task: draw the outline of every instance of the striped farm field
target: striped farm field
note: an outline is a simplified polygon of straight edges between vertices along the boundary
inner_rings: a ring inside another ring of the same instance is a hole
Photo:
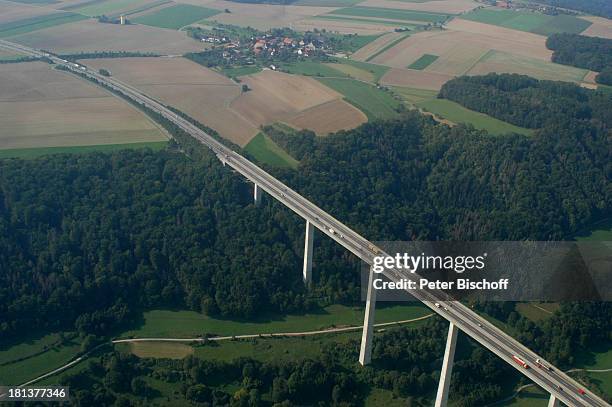
[[[341,16],[345,16],[361,18],[374,18],[398,21],[432,23],[446,20],[449,16],[449,14],[436,13],[415,11],[409,10],[372,7],[363,7],[358,6],[354,7],[341,8],[330,13],[327,15]]]
[[[135,18],[132,22],[156,27],[172,29],[177,29],[215,15],[220,13],[219,10],[186,4],[179,4],[174,6],[161,9]]]
[[[460,17],[463,19],[500,26],[521,31],[524,31],[547,36],[552,34],[565,32],[570,33],[580,33],[587,29],[592,23],[589,21],[574,16],[564,15],[551,16],[533,12],[522,12],[511,10],[480,9],[464,15]]]
[[[0,24],[0,38],[3,38],[27,33],[51,27],[86,19],[86,16],[79,14],[67,12],[61,12],[28,18],[3,24]]]
[[[439,58],[439,56],[430,54],[425,54],[409,65],[408,68],[411,69],[422,70],[426,68],[434,62]]]

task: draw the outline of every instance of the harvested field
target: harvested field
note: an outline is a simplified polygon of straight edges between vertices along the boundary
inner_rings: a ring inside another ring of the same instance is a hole
[[[163,54],[180,54],[201,51],[203,47],[196,41],[187,37],[185,33],[138,25],[126,25],[122,26],[111,24],[104,24],[89,20],[64,25],[59,27],[55,27],[11,38],[11,40],[34,48],[51,50],[55,52],[65,54],[92,51],[128,51],[153,52]]]
[[[612,39],[612,21],[608,19],[600,17],[587,17],[580,17],[593,23],[593,24],[580,34],[582,35],[599,37],[605,38]]]
[[[406,2],[394,0],[367,0],[359,4],[360,6],[375,7],[400,9],[439,13],[458,14],[469,11],[481,5],[473,0],[436,0],[421,2]]]
[[[0,14],[0,26],[15,21],[52,13],[56,10],[51,9],[51,8],[34,6],[5,1],[0,1],[0,10],[3,10]]]
[[[394,25],[382,24],[371,21],[367,23],[349,19],[323,19],[321,16],[312,18],[301,20],[293,24],[293,27],[298,30],[307,31],[317,29],[324,29],[330,32],[336,32],[344,34],[352,34],[367,35],[387,33],[392,32],[395,27],[401,25]]]
[[[420,89],[439,90],[444,83],[453,78],[453,76],[431,72],[397,68],[393,68],[386,74],[382,77],[380,83],[387,86],[399,86]]]
[[[117,13],[128,12],[131,10],[141,7],[151,1],[149,0],[109,0],[97,3],[86,4],[82,7],[75,8],[71,8],[71,10],[88,16],[112,15]]]
[[[250,26],[259,29],[269,29],[275,27],[287,27],[303,19],[317,15],[328,13],[336,8],[326,7],[290,6],[263,4],[257,4],[239,3],[220,0],[206,4],[206,7],[215,8],[221,11],[227,8],[232,13],[222,13],[212,17],[208,20],[214,20],[226,24],[232,24],[242,26]]]
[[[514,73],[528,75],[543,80],[556,80],[574,82],[582,82],[588,73],[588,70],[577,68],[571,66],[556,64],[535,59],[510,54],[498,51],[491,51],[480,60],[468,73],[470,75],[483,75],[491,72],[506,73]]]
[[[230,108],[230,103],[241,95],[241,87],[225,76],[182,58],[113,58],[90,60],[86,61],[88,65],[96,69],[105,68],[110,70],[113,76],[174,107],[186,113],[203,124],[216,130],[224,137],[241,146],[245,145],[258,131],[258,123],[252,123]]]
[[[361,48],[359,50],[352,54],[352,59],[361,61],[365,61],[373,55],[382,50],[388,45],[402,37],[405,33],[392,32],[381,36],[380,37]]]
[[[343,100],[337,99],[311,108],[298,114],[291,119],[287,123],[294,127],[301,129],[309,129],[320,135],[324,135],[341,130],[346,130],[354,128],[363,123],[367,122],[367,116],[356,108]]]
[[[496,42],[503,41],[504,47],[508,47],[508,44],[513,44],[512,49],[500,49],[500,51],[514,52],[518,52],[525,47],[527,49],[520,55],[549,60],[553,52],[546,48],[546,37],[541,35],[483,23],[455,18],[447,24],[447,28],[450,30],[467,32],[481,36],[489,37],[487,41],[492,41]]]
[[[65,73],[54,70],[48,64],[36,62],[0,65],[0,126],[2,130],[0,137],[0,149],[40,147],[80,146],[107,144],[118,144],[166,140],[164,134],[149,120],[134,107],[91,84]]]
[[[342,8],[333,11],[329,14],[336,16],[341,16],[361,18],[373,18],[385,20],[402,21],[409,23],[431,23],[445,20],[448,15],[436,13],[432,13],[401,9],[394,9],[375,7],[365,7],[361,6]]]
[[[371,62],[398,68],[409,66],[424,55],[429,54],[440,56],[425,69],[426,71],[449,75],[461,75],[468,71],[484,56],[491,50],[496,50],[549,62],[552,52],[545,47],[545,37],[494,26],[462,20],[454,20],[449,25],[449,30],[420,32],[411,36],[373,58]],[[458,25],[455,21],[462,21]]]
[[[233,104],[236,109],[243,112],[244,116],[252,117],[254,122],[263,123],[269,122],[278,117],[285,117],[341,97],[338,93],[322,85],[315,80],[310,78],[266,70],[255,75],[244,77],[243,82],[253,90],[248,92]]]
[[[131,353],[140,358],[152,358],[175,359],[182,359],[189,355],[193,355],[194,351],[193,347],[185,344],[164,342],[135,342],[129,344],[129,346]]]
[[[68,23],[86,19],[87,17],[79,14],[66,12],[57,12],[53,13],[31,17],[10,22],[0,25],[0,38],[13,36],[41,30],[51,27],[63,25]]]

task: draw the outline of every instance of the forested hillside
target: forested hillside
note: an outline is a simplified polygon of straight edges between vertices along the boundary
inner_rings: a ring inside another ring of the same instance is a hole
[[[464,76],[451,80],[442,86],[438,97],[452,100],[470,109],[478,111],[522,127],[551,129],[558,127],[560,131],[577,136],[580,131],[592,128],[612,129],[612,95],[608,93],[596,92],[571,83],[539,80],[527,76],[514,74],[490,74],[483,76]]]
[[[262,210],[252,207],[250,186],[221,166],[211,153],[200,160],[190,160],[177,153],[164,152],[121,151],[112,154],[56,155],[29,161],[15,160],[0,161],[0,287],[0,333],[5,337],[36,326],[56,329],[77,327],[80,332],[106,335],[113,326],[129,320],[137,309],[164,306],[180,306],[220,315],[246,317],[268,311],[295,311],[309,308],[301,279],[301,242],[304,226],[286,210]],[[317,264],[335,264],[341,251],[331,249]],[[344,295],[342,287],[337,287],[332,296],[337,300]],[[349,266],[328,268],[333,272],[344,273]],[[351,272],[344,281],[351,281]]]
[[[585,36],[574,34],[563,33],[561,34],[554,34],[548,38],[546,44],[548,48],[554,51],[552,58],[553,62],[561,64],[569,65],[600,72],[596,78],[596,82],[608,85],[612,85],[612,39]]]

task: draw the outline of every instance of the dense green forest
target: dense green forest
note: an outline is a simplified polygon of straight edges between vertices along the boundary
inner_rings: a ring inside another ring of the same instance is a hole
[[[551,61],[561,64],[574,66],[595,71],[600,73],[596,78],[596,82],[608,85],[612,85],[612,39],[585,36],[574,34],[563,33],[561,34],[554,34],[548,38],[546,44],[548,48],[554,51]]]
[[[583,12],[608,18],[612,18],[612,3],[607,0],[538,0],[538,3],[544,4],[556,7],[569,9]]]
[[[612,128],[612,94],[590,90],[571,83],[539,80],[527,76],[514,74],[493,74],[482,76],[466,76],[453,79],[442,86],[438,97],[452,100],[470,109],[478,111],[519,126],[546,131],[555,130],[580,138],[581,132],[600,130],[604,132]]]

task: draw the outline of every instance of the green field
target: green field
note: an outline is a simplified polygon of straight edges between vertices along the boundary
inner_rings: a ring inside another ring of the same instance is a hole
[[[384,47],[368,57],[366,60],[366,62],[370,61],[385,52],[398,44],[411,35],[407,34],[391,42]]]
[[[612,219],[607,219],[602,221],[595,224],[591,230],[582,232],[576,236],[576,240],[581,241],[612,241]]]
[[[327,15],[335,15],[346,16],[384,19],[402,21],[415,21],[427,23],[432,23],[446,20],[451,14],[446,14],[398,9],[381,8],[375,7],[361,7],[360,6],[337,9]]]
[[[249,66],[231,67],[224,67],[220,69],[220,72],[229,77],[237,77],[244,76],[257,73],[261,71],[261,67],[254,65]]]
[[[73,340],[69,340],[63,345],[58,344],[59,336],[56,334],[51,334],[36,339],[28,340],[21,344],[13,346],[0,352],[0,383],[7,385],[12,385],[21,384],[58,367],[70,361],[80,350],[80,344]],[[26,358],[23,360],[10,363],[19,358]]]
[[[342,94],[348,102],[352,104],[365,113],[369,120],[393,118],[397,116],[397,110],[400,106],[401,102],[395,99],[392,94],[369,84],[351,79],[317,78],[320,82]]]
[[[64,24],[86,19],[89,17],[79,14],[67,12],[60,13],[57,13],[29,18],[3,24],[0,24],[0,38],[3,38],[23,34],[42,29]]]
[[[338,61],[339,63],[352,66],[359,69],[366,71],[372,74],[375,82],[378,82],[383,75],[389,71],[390,67],[374,64],[348,59],[342,59]]]
[[[103,15],[110,15],[116,10],[126,9],[132,7],[136,8],[141,7],[144,0],[109,0],[104,2],[87,5],[81,8],[73,9],[77,12],[91,17]]]
[[[346,74],[324,63],[311,61],[300,61],[292,63],[285,63],[280,65],[281,70],[288,73],[311,76],[330,77],[347,77]]]
[[[213,9],[186,4],[179,4],[177,5],[162,9],[133,19],[133,22],[141,24],[163,28],[174,29],[179,29],[185,26],[220,13],[221,11]]]
[[[408,69],[422,70],[426,68],[434,62],[439,58],[439,56],[430,54],[424,54],[406,68],[410,68]]]
[[[83,146],[49,147],[14,149],[0,150],[0,159],[11,158],[34,158],[46,155],[55,154],[75,154],[88,153],[96,151],[103,152],[108,152],[127,149],[134,149],[149,148],[156,151],[165,149],[168,144],[167,140],[157,142],[148,142],[117,144],[101,145]]]
[[[120,337],[171,337],[190,338],[200,336],[204,334],[231,335],[307,331],[328,328],[334,326],[359,325],[363,324],[363,308],[338,305],[332,305],[312,314],[279,316],[273,315],[254,321],[242,321],[217,319],[192,311],[179,311],[157,310],[145,312],[143,325],[138,328],[123,333]],[[429,310],[421,305],[411,305],[404,304],[377,308],[376,323],[382,323],[415,318],[429,314]]]
[[[414,105],[418,103],[434,99],[437,97],[438,91],[432,90],[419,89],[403,87],[391,87],[392,91],[399,96],[405,101],[409,104]]]
[[[498,135],[510,133],[516,133],[526,135],[531,135],[533,130],[522,128],[494,118],[485,114],[467,109],[459,104],[449,100],[443,99],[434,99],[417,103],[416,105],[424,110],[433,113],[454,123],[465,123],[473,125],[475,128],[485,130],[494,135]]]
[[[278,167],[297,169],[299,162],[292,157],[275,143],[266,135],[262,133],[259,133],[244,147],[245,151],[252,155],[256,160],[266,164]]]
[[[504,27],[538,34],[548,36],[555,33],[567,32],[568,33],[581,33],[593,23],[574,16],[564,15],[553,16],[532,12],[528,12],[509,10],[493,10],[488,8],[476,10],[460,17],[465,19]]]

